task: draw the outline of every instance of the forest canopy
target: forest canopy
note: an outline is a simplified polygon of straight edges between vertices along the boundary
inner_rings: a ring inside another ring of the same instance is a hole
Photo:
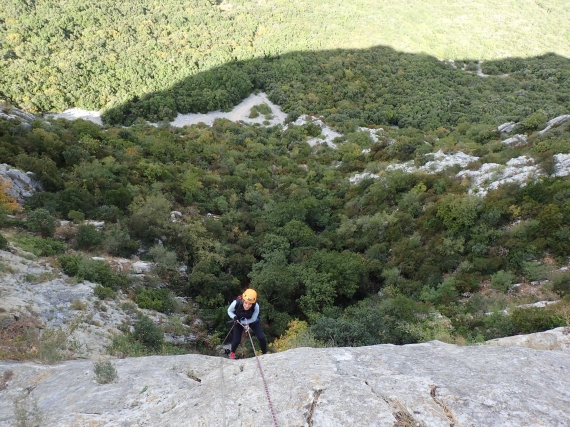
[[[141,305],[163,311],[174,310],[168,292],[193,300],[212,332],[226,329],[226,304],[250,286],[259,291],[264,323],[270,339],[284,335],[292,322],[306,322],[314,340],[346,346],[380,343],[411,343],[436,338],[473,343],[490,338],[564,325],[563,319],[546,310],[527,319],[528,312],[488,315],[515,302],[528,302],[526,293],[518,296],[513,283],[550,280],[550,286],[540,292],[550,299],[569,294],[568,277],[557,268],[565,264],[570,250],[570,182],[567,177],[545,177],[525,184],[506,184],[481,196],[470,194],[468,184],[456,176],[456,167],[435,173],[393,171],[387,166],[407,160],[421,166],[435,150],[467,152],[480,158],[469,167],[477,169],[484,162],[504,164],[512,158],[527,155],[545,171],[553,172],[554,155],[570,153],[568,122],[541,136],[536,132],[545,126],[546,117],[534,114],[517,126],[530,138],[527,143],[511,149],[501,143],[496,127],[463,122],[454,129],[425,130],[390,127],[376,130],[377,143],[364,131],[351,132],[336,140],[338,148],[307,144],[321,130],[317,124],[267,127],[217,120],[213,126],[155,127],[140,122],[128,128],[106,128],[81,120],[38,120],[29,127],[17,120],[0,119],[0,156],[10,165],[35,174],[45,188],[26,200],[27,228],[45,240],[44,254],[70,249],[109,254],[116,257],[140,257],[156,264],[155,278],[133,284],[101,268],[86,264],[74,253],[59,258],[66,273],[102,283],[98,293],[105,299],[120,289],[133,294]],[[71,220],[75,225],[67,232],[54,233],[56,218]],[[351,176],[369,170],[378,176],[351,183]],[[102,231],[83,224],[86,219],[106,222]]]
[[[181,86],[209,85],[204,77],[187,81],[191,77],[234,62],[277,58],[296,52],[317,52],[337,49],[364,51],[354,62],[332,57],[322,74],[336,83],[341,74],[353,72],[357,75],[348,77],[342,93],[353,98],[379,83],[369,74],[378,64],[378,56],[384,56],[382,63],[387,68],[394,59],[406,78],[411,74],[428,84],[430,74],[439,73],[436,59],[463,61],[472,69],[476,61],[515,58],[522,60],[495,66],[484,63],[484,71],[494,74],[520,71],[528,65],[523,60],[552,53],[569,59],[570,45],[562,30],[570,20],[570,12],[563,1],[555,0],[512,2],[462,2],[434,0],[414,0],[405,2],[351,1],[330,0],[314,4],[296,0],[251,2],[246,0],[219,1],[193,0],[186,2],[141,0],[118,2],[107,0],[88,2],[76,0],[5,0],[0,8],[0,97],[30,112],[62,111],[73,106],[89,110],[107,110],[134,99],[156,94],[156,103],[145,114],[147,119],[171,117],[174,105],[183,110],[200,111],[213,105],[226,109],[247,88],[242,86],[227,94],[227,88],[202,94],[217,99],[210,104],[201,100],[186,106],[176,94],[188,94]],[[289,75],[295,78],[300,71],[319,74],[311,58],[292,56],[275,70],[267,64],[261,67],[273,74],[269,80],[249,74],[254,87],[264,88],[271,83],[283,84]],[[443,84],[451,86],[447,94],[453,98],[460,85],[459,73]],[[393,52],[427,56],[425,63]],[[389,49],[372,52],[373,59],[365,57],[372,46],[383,46]],[[395,94],[409,110],[419,106],[404,102],[405,93]],[[326,95],[327,87],[319,87],[316,96]],[[559,67],[554,65],[540,72],[548,73]],[[531,71],[530,91],[536,90]],[[285,111],[303,106],[284,105]],[[274,87],[274,98],[283,95]],[[551,78],[567,79],[565,74]],[[168,93],[175,86],[173,99]],[[459,89],[459,100],[464,93]]]

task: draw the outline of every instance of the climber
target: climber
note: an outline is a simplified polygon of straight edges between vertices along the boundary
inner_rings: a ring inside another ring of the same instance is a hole
[[[252,289],[247,289],[244,293],[232,302],[227,310],[228,314],[234,321],[233,332],[233,337],[230,350],[230,359],[235,359],[235,352],[241,341],[243,330],[247,332],[251,329],[258,340],[263,354],[267,353],[267,342],[262,329],[259,317],[260,308],[258,303],[256,303],[257,297],[257,292]]]

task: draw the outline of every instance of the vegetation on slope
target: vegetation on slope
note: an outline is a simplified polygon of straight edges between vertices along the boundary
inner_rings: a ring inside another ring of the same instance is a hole
[[[464,22],[466,3],[419,1],[395,3],[329,1],[309,6],[303,2],[149,2],[7,1],[0,7],[0,96],[31,112],[62,110],[73,106],[105,111],[106,128],[80,120],[74,122],[37,120],[33,124],[0,118],[0,161],[35,174],[45,188],[27,201],[24,213],[0,190],[0,223],[23,228],[33,236],[17,238],[40,256],[58,256],[61,267],[70,275],[98,282],[97,296],[108,300],[121,288],[142,307],[173,312],[172,294],[192,298],[211,333],[226,334],[226,305],[248,285],[259,290],[266,333],[282,342],[345,345],[416,342],[436,338],[462,343],[539,330],[568,323],[553,310],[513,309],[507,314],[499,311],[526,299],[512,284],[551,280],[543,292],[548,299],[569,294],[568,274],[560,272],[570,250],[570,181],[552,177],[555,154],[570,152],[568,123],[540,136],[547,119],[570,112],[570,61],[563,32],[570,14],[560,1],[473,3]],[[461,151],[480,157],[479,162],[503,163],[522,154],[535,158],[549,177],[523,186],[506,185],[481,197],[471,195],[452,170],[431,174],[387,170],[388,164],[411,160],[422,166],[436,150]],[[177,113],[229,110],[254,90],[263,90],[293,118],[305,113],[319,116],[345,135],[337,140],[338,150],[306,143],[323,132],[317,124],[266,128],[219,120],[211,127],[200,125],[177,129],[167,126]],[[130,257],[137,254],[157,264],[152,276],[140,285],[75,252]],[[515,148],[503,145],[496,125],[510,121],[520,122],[516,130],[530,136],[526,144]],[[349,178],[366,170],[381,176],[350,185]],[[56,234],[57,219],[70,219],[76,226]],[[359,126],[384,129],[377,143]],[[84,219],[105,221],[103,231],[84,223]],[[488,77],[477,76],[478,60],[485,60],[481,69]],[[146,120],[162,123],[158,128],[147,125]],[[520,25],[520,19],[542,25]],[[4,214],[18,213],[16,221]]]
[[[436,337],[462,343],[565,325],[564,320],[553,312],[517,309],[508,314],[495,312],[514,300],[525,304],[524,295],[517,299],[513,283],[551,279],[551,290],[561,296],[569,293],[567,275],[555,272],[570,252],[570,181],[566,178],[547,178],[524,186],[506,185],[481,198],[467,194],[467,187],[456,179],[453,171],[430,174],[386,170],[388,163],[411,159],[423,163],[428,150],[462,150],[480,156],[480,161],[506,162],[510,158],[527,153],[548,169],[554,153],[568,153],[568,123],[543,136],[531,131],[527,145],[508,149],[485,126],[463,123],[455,129],[428,130],[385,128],[378,143],[373,143],[367,132],[353,132],[338,140],[339,149],[308,145],[307,139],[322,132],[317,125],[266,128],[219,120],[211,127],[157,128],[142,124],[127,128],[102,128],[87,121],[37,121],[29,127],[14,121],[0,121],[2,157],[12,166],[35,172],[47,190],[29,198],[25,207],[29,220],[21,224],[47,238],[54,238],[47,216],[73,220],[92,219],[106,221],[103,231],[79,225],[76,232],[54,237],[77,250],[128,257],[144,248],[143,258],[157,263],[158,280],[134,287],[105,270],[96,270],[100,298],[109,298],[115,289],[129,290],[134,299],[155,309],[168,308],[168,295],[158,292],[162,284],[175,294],[192,298],[212,331],[226,334],[226,304],[249,285],[259,290],[265,328],[272,339],[285,333],[292,320],[304,321],[314,342],[353,346],[377,343],[411,343]],[[77,275],[80,259],[64,255],[60,264],[70,275]],[[381,177],[350,184],[348,178],[365,170],[378,172]]]
[[[275,57],[289,53],[337,49],[367,49],[373,46],[384,46],[402,52],[428,55],[433,58],[475,61],[505,58],[530,58],[551,52],[569,58],[570,52],[566,28],[570,18],[570,12],[562,0],[479,2],[430,1],[380,2],[373,0],[340,1],[333,0],[312,4],[297,0],[261,1],[234,0],[218,2],[202,0],[153,2],[148,0],[117,2],[106,0],[87,2],[76,0],[5,0],[0,9],[0,96],[26,110],[36,112],[61,111],[71,107],[100,110],[118,106],[132,98],[166,90],[187,78],[230,62]]]
[[[485,78],[425,55],[403,54],[386,47],[376,47],[364,50],[342,50],[286,54],[278,58],[233,62],[186,79],[159,93],[151,93],[109,110],[103,119],[113,124],[132,124],[138,117],[155,122],[173,120],[177,113],[206,112],[216,110],[229,110],[256,89],[265,91],[273,102],[277,104],[294,119],[301,114],[322,115],[329,125],[350,133],[359,126],[393,125],[423,129],[451,128],[461,122],[491,124],[524,120],[533,113],[540,112],[550,118],[570,112],[570,63],[568,59],[552,54],[530,59],[511,59],[485,63],[484,71],[495,74]]]

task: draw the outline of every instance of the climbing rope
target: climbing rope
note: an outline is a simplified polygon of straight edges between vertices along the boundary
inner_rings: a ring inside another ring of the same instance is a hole
[[[273,420],[275,428],[279,426],[277,420],[272,401],[270,395],[268,387],[261,364],[261,363],[257,354],[255,346],[252,338],[251,333],[247,325],[246,325],[244,329],[247,333],[257,362],[258,368],[260,372],[264,386],[270,410]],[[232,325],[232,327],[226,336],[226,337],[222,343],[224,343],[232,331],[235,325],[239,321],[235,321]]]
[[[275,427],[279,427],[275,413],[269,392],[268,386],[266,381],[262,367],[253,342],[249,328],[246,329],[246,330],[252,346],[257,363],[263,382],[268,402],[269,406],[272,416]]]
[[[228,333],[222,342],[222,347],[225,344],[227,339],[232,332],[235,325],[235,323],[232,323],[232,326]]]

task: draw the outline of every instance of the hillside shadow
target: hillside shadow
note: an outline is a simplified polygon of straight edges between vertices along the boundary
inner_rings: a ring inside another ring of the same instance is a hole
[[[522,120],[538,110],[550,118],[570,112],[570,59],[551,53],[531,58],[510,58],[487,62],[482,65],[471,59],[456,62],[442,61],[430,55],[403,53],[386,46],[378,46],[368,49],[343,49],[323,51],[294,52],[276,56],[243,61],[234,61],[187,78],[165,90],[136,97],[104,113],[103,121],[108,124],[130,125],[138,119],[154,122],[171,122],[178,114],[205,113],[219,110],[228,111],[254,92],[262,91],[292,119],[301,114],[322,115],[329,125],[346,130],[359,126],[396,125],[402,127],[412,126],[423,129],[454,126],[461,122],[494,124]]]

